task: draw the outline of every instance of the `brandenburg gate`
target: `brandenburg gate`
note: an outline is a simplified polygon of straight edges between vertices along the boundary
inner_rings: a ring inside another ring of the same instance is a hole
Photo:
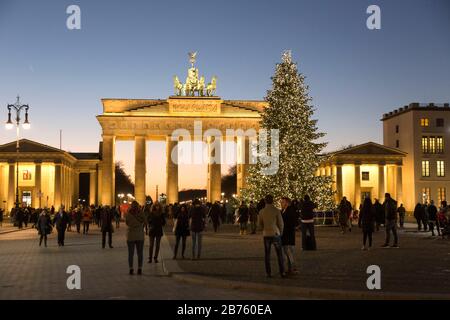
[[[179,82],[178,77],[174,77],[174,83],[175,95],[165,99],[102,99],[103,114],[96,116],[102,128],[102,137],[101,164],[99,168],[99,175],[98,188],[101,204],[106,205],[113,205],[115,201],[115,141],[129,140],[134,141],[135,159],[135,198],[141,205],[145,203],[146,193],[146,140],[166,141],[166,159],[167,203],[173,203],[178,202],[178,161],[173,161],[177,158],[178,146],[178,141],[185,141],[173,133],[181,129],[195,141],[201,141],[206,143],[208,151],[207,170],[207,197],[209,202],[221,200],[221,164],[212,159],[220,159],[221,145],[227,137],[226,130],[231,129],[246,131],[250,129],[259,130],[260,114],[267,103],[263,101],[233,100],[225,100],[215,95],[216,83],[216,76],[205,86],[204,76],[198,77],[198,70],[194,66],[196,53],[190,53],[191,68],[188,69],[188,75],[185,85]],[[237,193],[245,186],[245,179],[248,168],[249,148],[249,137],[245,135],[233,137],[237,147]],[[211,136],[199,135],[195,127],[201,122],[202,132],[213,130],[216,134]]]

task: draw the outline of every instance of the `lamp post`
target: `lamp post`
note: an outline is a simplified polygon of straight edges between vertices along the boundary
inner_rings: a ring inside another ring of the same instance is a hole
[[[6,129],[10,130],[16,125],[16,195],[15,208],[18,209],[19,207],[19,150],[20,148],[19,143],[20,131],[21,111],[25,109],[25,117],[24,121],[22,125],[23,129],[28,130],[30,127],[28,116],[29,105],[21,105],[19,96],[17,96],[17,100],[15,104],[7,104],[8,114],[8,119],[6,123]],[[11,110],[15,111],[16,116],[13,123],[11,117]]]

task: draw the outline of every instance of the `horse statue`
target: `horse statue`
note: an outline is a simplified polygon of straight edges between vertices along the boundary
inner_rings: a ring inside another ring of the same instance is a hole
[[[177,76],[174,76],[174,87],[175,93],[177,96],[181,96],[183,92],[183,85],[179,80]]]
[[[199,80],[195,89],[196,93],[197,91],[198,96],[204,96],[205,84],[205,77],[203,76],[201,76]]]
[[[208,84],[206,88],[206,95],[209,96],[213,96],[215,94],[216,90],[216,83],[217,79],[216,76],[213,76],[211,82],[209,83]]]

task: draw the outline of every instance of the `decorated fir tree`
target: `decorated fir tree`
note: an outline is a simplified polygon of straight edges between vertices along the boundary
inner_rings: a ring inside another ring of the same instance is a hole
[[[317,141],[325,135],[317,131],[317,120],[312,119],[314,111],[308,92],[308,86],[304,83],[305,77],[297,70],[297,64],[293,62],[290,51],[285,51],[282,56],[282,62],[276,65],[275,74],[272,78],[272,89],[268,91],[265,99],[268,104],[261,116],[260,128],[267,129],[279,129],[279,169],[274,175],[265,175],[260,172],[264,165],[259,160],[255,165],[251,165],[248,173],[246,187],[242,192],[243,197],[248,200],[252,199],[257,201],[262,198],[268,193],[272,194],[276,199],[286,195],[292,199],[300,199],[306,194],[310,195],[311,199],[316,202],[320,210],[330,210],[334,205],[332,186],[332,177],[316,176],[317,169],[325,156],[321,154],[327,143]],[[269,143],[275,142],[269,139]]]

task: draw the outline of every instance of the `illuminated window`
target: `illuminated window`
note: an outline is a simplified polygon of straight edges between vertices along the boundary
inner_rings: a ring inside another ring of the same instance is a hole
[[[420,125],[423,127],[428,127],[429,125],[429,119],[427,118],[421,118],[420,121]]]
[[[428,137],[422,137],[422,152],[425,153],[429,153],[428,142]]]
[[[433,137],[429,137],[429,153],[436,153],[436,138],[432,136]]]
[[[364,172],[364,171],[361,173],[362,181],[369,181],[370,179],[370,177],[369,172]]]
[[[437,176],[440,177],[444,177],[445,175],[445,168],[444,161],[440,160],[438,160],[437,163]]]
[[[444,127],[444,119],[442,118],[437,118],[436,121],[436,127]]]
[[[430,175],[430,162],[428,160],[424,160],[423,162],[422,160],[422,176],[425,177],[429,177]]]
[[[422,188],[422,202],[424,203],[429,202],[430,198],[430,188],[428,187],[424,187],[426,188]]]
[[[446,189],[445,187],[441,187],[437,189],[438,206],[439,204],[440,206],[441,202],[446,200]]]
[[[436,136],[436,153],[444,153],[444,147],[443,138],[442,136],[438,136],[437,138]]]

